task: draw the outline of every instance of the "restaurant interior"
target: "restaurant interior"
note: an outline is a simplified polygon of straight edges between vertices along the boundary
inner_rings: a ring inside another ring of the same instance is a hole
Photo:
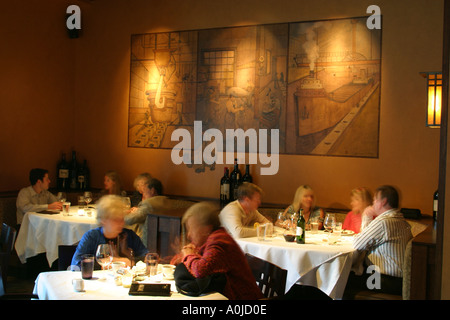
[[[0,9],[2,48],[0,55],[1,146],[3,151],[0,163],[0,222],[15,226],[16,214],[15,200],[20,189],[29,185],[28,176],[30,169],[39,167],[49,169],[50,191],[56,191],[57,166],[64,152],[68,161],[75,150],[78,161],[86,160],[90,173],[90,188],[94,191],[102,190],[105,171],[114,170],[120,173],[124,190],[134,192],[133,180],[139,173],[148,172],[163,183],[165,196],[185,201],[218,200],[220,182],[226,167],[233,170],[233,163],[219,164],[198,170],[198,165],[174,164],[171,148],[130,146],[131,39],[133,35],[300,22],[322,21],[372,16],[367,7],[377,5],[381,12],[381,31],[378,127],[374,153],[368,156],[350,155],[324,155],[280,151],[277,174],[263,175],[260,170],[266,166],[259,162],[251,165],[252,181],[264,191],[261,206],[267,212],[278,211],[290,204],[298,186],[304,183],[313,187],[318,207],[341,214],[350,211],[350,191],[357,187],[366,187],[373,192],[379,185],[394,185],[400,193],[400,207],[419,210],[422,218],[416,221],[427,225],[412,244],[411,299],[429,300],[445,300],[450,298],[450,279],[444,276],[450,265],[450,221],[444,219],[446,212],[447,153],[447,113],[449,68],[450,2],[443,0],[428,1],[424,0],[298,0],[229,0],[161,1],[153,0],[111,1],[99,0],[19,0],[5,2]],[[427,127],[427,73],[442,73],[442,117],[440,126]],[[11,287],[21,293],[33,289],[34,278],[24,281],[20,275],[23,267],[17,257],[11,260]],[[65,12],[70,5],[77,5],[81,11],[81,29],[68,31],[66,24],[69,15]],[[439,205],[437,219],[433,220],[433,194],[439,189]],[[241,172],[246,168],[241,164]]]

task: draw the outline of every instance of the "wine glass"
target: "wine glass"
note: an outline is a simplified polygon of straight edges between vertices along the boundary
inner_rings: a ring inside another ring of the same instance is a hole
[[[85,192],[84,193],[84,197],[86,204],[87,207],[92,200],[93,200],[92,197],[92,193],[88,191],[87,191]]]
[[[57,201],[62,202],[62,203],[66,201],[66,193],[64,192],[58,192],[56,197],[57,199]]]
[[[324,226],[326,230],[326,232],[332,232],[332,231],[336,224],[336,219],[334,214],[332,213],[327,213],[324,222]]]
[[[103,271],[104,269],[105,271],[105,267],[110,265],[113,259],[112,249],[110,245],[108,244],[99,244],[96,251],[96,258],[97,262],[101,265]]]
[[[128,210],[129,209],[131,208],[131,201],[130,197],[123,197],[123,200]]]

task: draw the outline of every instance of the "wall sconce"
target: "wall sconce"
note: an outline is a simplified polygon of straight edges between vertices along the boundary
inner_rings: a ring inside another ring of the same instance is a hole
[[[420,74],[427,79],[427,97],[428,95],[427,111],[426,126],[432,128],[440,128],[441,120],[441,113],[442,91],[442,72],[424,72]]]

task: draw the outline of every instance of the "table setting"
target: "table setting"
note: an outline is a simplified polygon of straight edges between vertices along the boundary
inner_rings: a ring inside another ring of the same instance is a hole
[[[122,261],[113,261],[110,255],[105,254],[104,250],[99,246],[96,254],[83,258],[80,271],[66,271],[44,272],[38,275],[33,292],[42,300],[122,300],[127,299],[176,300],[195,299],[226,300],[226,297],[219,293],[214,292],[197,297],[183,295],[177,291],[174,278],[175,266],[168,264],[160,264],[152,259],[159,257],[156,253],[150,253],[145,257],[145,261],[138,261],[132,268]],[[102,270],[94,270],[94,259],[102,265]]]
[[[330,219],[332,226],[328,227],[327,220],[324,221],[325,230],[317,230],[313,228],[305,231],[305,244],[296,243],[296,230],[293,226],[297,224],[292,221],[284,228],[269,224],[263,236],[259,232],[257,237],[241,238],[236,240],[243,251],[272,263],[288,271],[286,285],[286,292],[295,284],[311,285],[320,289],[334,299],[340,299],[343,294],[349,273],[357,256],[356,252],[352,245],[354,234],[346,230],[342,230],[342,224]],[[261,226],[254,226],[260,229]]]
[[[95,205],[87,203],[85,199],[77,205],[73,205],[65,200],[64,195],[58,195],[59,199],[63,204],[63,211],[47,210],[43,212],[29,212],[25,213],[15,244],[15,248],[21,263],[26,263],[26,259],[45,252],[50,267],[58,257],[58,245],[71,245],[77,243],[87,231],[98,227],[96,219],[96,212]]]

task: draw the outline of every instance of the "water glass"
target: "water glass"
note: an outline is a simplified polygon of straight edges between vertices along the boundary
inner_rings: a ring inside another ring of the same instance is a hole
[[[147,267],[147,273],[149,276],[153,276],[157,275],[158,267],[158,263],[159,257],[157,253],[148,253],[145,258],[145,260]]]
[[[257,237],[259,241],[263,241],[265,240],[267,227],[266,224],[261,224],[256,227],[257,232]]]

